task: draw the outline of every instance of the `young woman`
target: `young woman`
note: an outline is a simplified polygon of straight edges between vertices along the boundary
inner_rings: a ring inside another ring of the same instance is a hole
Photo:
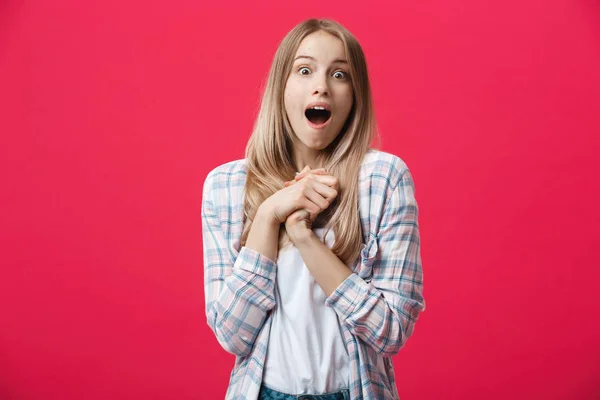
[[[412,333],[424,305],[417,204],[411,172],[398,156],[369,148],[376,133],[365,55],[355,37],[335,21],[310,19],[298,25],[285,36],[274,57],[255,127],[247,146],[245,158],[220,165],[209,173],[204,183],[202,209],[206,308],[208,323],[225,350],[237,356],[227,392],[226,399],[374,399],[398,399],[391,357],[398,353]]]

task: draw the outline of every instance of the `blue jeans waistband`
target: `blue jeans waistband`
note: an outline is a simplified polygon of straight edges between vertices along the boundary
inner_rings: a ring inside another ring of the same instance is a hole
[[[273,389],[267,387],[263,384],[261,387],[258,400],[350,400],[349,390],[347,389],[331,393],[317,395],[305,394],[294,395],[280,392]]]

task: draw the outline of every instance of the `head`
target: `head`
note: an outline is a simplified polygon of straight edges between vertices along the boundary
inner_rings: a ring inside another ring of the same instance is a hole
[[[287,77],[283,92],[284,116],[296,156],[317,154],[331,144],[342,131],[347,121],[354,103],[353,85],[350,78],[349,65],[344,44],[338,37],[324,30],[317,30],[304,37],[293,56],[291,70]],[[313,168],[319,167],[313,164]]]
[[[248,164],[248,177],[246,185],[247,205],[247,216],[252,218],[259,205],[270,195],[283,188],[283,182],[293,177],[298,165],[298,157],[302,158],[311,168],[324,167],[339,179],[339,192],[332,221],[341,220],[341,212],[346,211],[345,218],[356,217],[357,187],[358,172],[363,156],[367,152],[376,133],[375,121],[365,56],[356,38],[345,28],[335,21],[311,19],[296,25],[282,40],[276,52],[267,80],[258,116],[246,150],[246,157]],[[343,227],[344,232],[360,230],[359,220]]]

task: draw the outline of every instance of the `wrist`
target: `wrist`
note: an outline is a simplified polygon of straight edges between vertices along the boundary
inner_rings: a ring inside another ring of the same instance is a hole
[[[299,248],[304,247],[310,245],[312,241],[317,237],[312,230],[307,228],[298,228],[294,233],[293,238],[293,242],[295,246]]]
[[[253,223],[258,222],[263,225],[271,227],[279,226],[280,222],[276,220],[273,214],[262,205],[258,209],[254,219]]]

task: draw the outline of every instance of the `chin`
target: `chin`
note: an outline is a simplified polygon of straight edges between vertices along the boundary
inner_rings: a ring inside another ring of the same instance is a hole
[[[308,148],[312,150],[320,151],[325,149],[331,142],[332,141],[324,142],[319,140],[315,141],[311,140],[302,140],[302,143]]]
[[[337,135],[332,137],[326,136],[321,132],[316,132],[312,131],[308,132],[300,138],[301,142],[307,147],[311,149],[318,150],[323,150],[332,143],[335,139]]]

